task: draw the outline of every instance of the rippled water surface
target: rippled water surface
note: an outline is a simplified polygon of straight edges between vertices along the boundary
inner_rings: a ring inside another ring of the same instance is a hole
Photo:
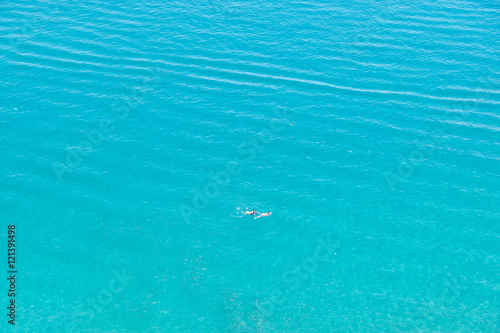
[[[17,226],[17,323],[16,332],[499,332],[500,104],[500,7],[492,1],[222,1],[5,1],[0,4],[0,92],[2,245],[10,223]],[[256,220],[240,213],[246,208],[274,214]],[[1,325],[10,329],[5,314]],[[10,301],[2,291],[3,305]]]

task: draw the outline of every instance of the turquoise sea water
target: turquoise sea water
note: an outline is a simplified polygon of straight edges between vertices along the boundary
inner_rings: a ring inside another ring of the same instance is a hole
[[[8,1],[0,3],[0,127],[1,131],[0,190],[2,276],[6,275],[7,225],[16,224],[17,264],[16,328],[2,315],[2,330],[17,332],[499,332],[500,190],[500,7],[492,1],[236,1]],[[274,214],[255,220],[240,213],[246,208]],[[7,281],[2,277],[2,307],[7,306]]]

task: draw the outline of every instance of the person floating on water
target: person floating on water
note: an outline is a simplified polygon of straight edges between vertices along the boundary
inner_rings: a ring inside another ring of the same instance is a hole
[[[245,212],[242,214],[249,215],[255,215],[260,214],[254,210],[250,211],[247,210],[249,209],[245,209]]]
[[[271,212],[266,212],[268,213],[263,213],[260,215],[254,218],[254,220],[261,217],[266,216],[268,216],[272,214]]]

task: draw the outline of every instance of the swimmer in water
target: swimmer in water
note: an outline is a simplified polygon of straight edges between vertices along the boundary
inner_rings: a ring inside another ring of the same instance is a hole
[[[255,211],[256,210],[248,211],[246,208],[245,211],[243,214],[248,215],[256,215],[259,213]]]
[[[272,214],[271,212],[266,212],[268,213],[263,213],[260,215],[254,218],[254,220],[261,217],[266,216],[268,216]]]

